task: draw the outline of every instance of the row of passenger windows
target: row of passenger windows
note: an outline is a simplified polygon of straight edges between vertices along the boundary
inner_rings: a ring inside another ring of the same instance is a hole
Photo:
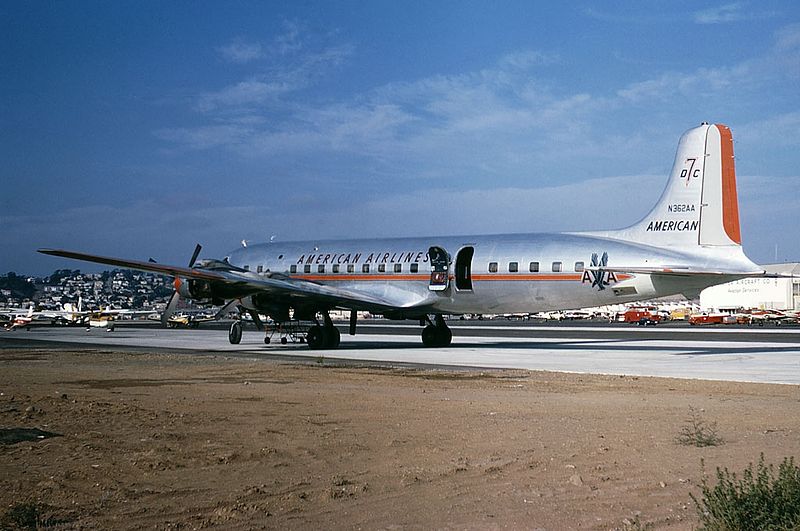
[[[346,264],[346,270],[338,264],[334,264],[330,266],[330,272],[335,273],[339,273],[343,272],[350,273],[355,273],[355,264]],[[403,264],[399,263],[389,264],[388,271],[396,273],[403,273]],[[417,273],[419,270],[419,264],[412,262],[409,266],[409,273]],[[376,271],[379,273],[387,273],[387,264],[377,264]],[[371,269],[371,264],[361,264],[361,273],[370,273]],[[326,265],[322,264],[316,266],[316,273],[326,273]],[[308,274],[312,272],[312,265],[307,264],[303,266],[303,273]],[[294,274],[298,273],[298,265],[290,265],[290,274]]]
[[[563,263],[560,261],[554,261],[551,265],[551,272],[563,272]],[[519,272],[519,262],[509,262],[507,271],[512,273]],[[529,272],[540,272],[540,262],[529,262]],[[574,272],[584,272],[584,261],[578,261],[574,263]],[[498,272],[498,262],[490,262],[488,269],[490,273],[494,273]]]
[[[560,261],[554,261],[551,265],[551,272],[563,272],[563,263]],[[403,264],[399,263],[391,264],[389,271],[396,273],[403,273]],[[507,271],[511,273],[519,272],[519,262],[509,262]],[[529,262],[529,272],[540,272],[540,262]],[[574,272],[584,272],[584,261],[577,261],[574,264]],[[498,273],[498,262],[490,262],[487,270],[491,273]],[[332,264],[329,272],[336,273],[344,272],[339,264]],[[412,262],[409,266],[409,273],[417,273],[419,270],[419,264]],[[376,272],[381,273],[387,273],[387,264],[377,264]],[[371,264],[362,264],[361,269],[361,273],[370,273],[371,269]],[[302,273],[309,274],[312,272],[312,264],[304,264]],[[315,271],[318,273],[326,273],[326,265],[320,263]],[[355,273],[355,264],[346,264],[346,273]],[[290,265],[290,274],[294,274],[298,273],[298,265]],[[257,265],[257,272],[262,273],[265,271],[262,265]],[[249,271],[250,267],[247,265],[243,268]]]

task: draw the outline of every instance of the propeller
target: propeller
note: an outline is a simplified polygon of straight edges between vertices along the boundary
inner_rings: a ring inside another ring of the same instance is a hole
[[[179,277],[175,277],[173,283],[175,290],[170,298],[166,307],[161,317],[161,322],[162,326],[166,327],[168,322],[174,311],[180,299],[179,289],[182,281]],[[195,248],[188,265],[189,268],[192,268],[202,248],[202,246],[198,243]]]

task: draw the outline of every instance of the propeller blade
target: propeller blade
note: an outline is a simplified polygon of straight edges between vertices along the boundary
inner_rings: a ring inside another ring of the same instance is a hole
[[[166,327],[168,322],[170,318],[174,312],[178,302],[181,297],[176,289],[173,293],[169,300],[167,305],[161,317],[161,322],[162,326]]]
[[[180,299],[180,295],[178,291],[178,287],[181,282],[180,278],[175,277],[175,286],[176,288],[171,297],[161,317],[161,322],[162,326],[166,327],[170,318],[174,312],[177,305]],[[188,267],[192,268],[202,248],[199,242],[196,246],[188,264]],[[150,262],[156,262],[151,257]]]
[[[196,246],[188,265],[188,267],[192,268],[194,264],[200,252],[201,252],[202,246],[198,243]]]

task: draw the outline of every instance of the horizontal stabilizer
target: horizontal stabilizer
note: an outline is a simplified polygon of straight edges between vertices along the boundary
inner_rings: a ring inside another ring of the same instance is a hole
[[[603,271],[616,273],[637,274],[650,274],[678,276],[708,275],[746,277],[769,277],[773,276],[763,271],[748,271],[726,270],[717,269],[713,270],[700,269],[695,267],[674,265],[676,266],[650,267],[643,267],[639,266],[627,267],[621,267],[617,266],[611,267],[603,266],[599,267],[591,266],[585,268],[590,271]]]

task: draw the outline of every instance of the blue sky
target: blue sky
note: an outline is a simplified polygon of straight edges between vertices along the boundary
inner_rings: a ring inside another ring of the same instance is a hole
[[[0,7],[0,270],[44,275],[61,266],[91,270],[91,266],[35,254],[37,247],[59,247],[115,256],[184,263],[197,241],[205,245],[203,257],[222,257],[243,239],[251,241],[450,234],[550,231],[615,228],[634,223],[650,209],[663,189],[681,132],[704,121],[729,124],[734,134],[745,250],[758,263],[779,260],[800,260],[800,5],[795,1],[733,2],[610,2],[601,4],[556,2],[81,2],[6,2]]]

